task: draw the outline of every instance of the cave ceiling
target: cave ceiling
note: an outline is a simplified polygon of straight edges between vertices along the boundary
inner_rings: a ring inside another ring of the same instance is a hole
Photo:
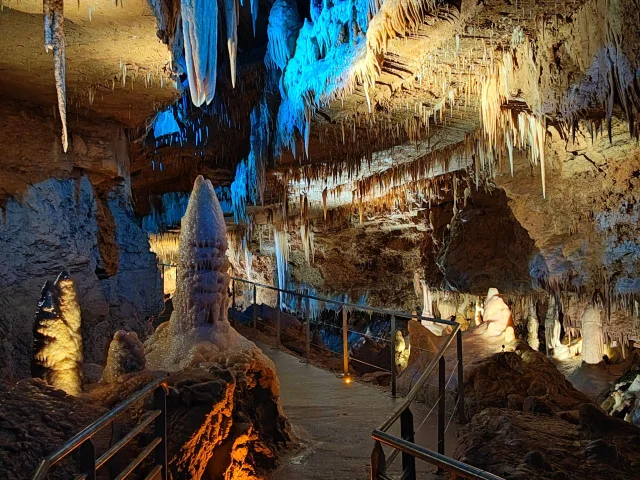
[[[136,214],[147,216],[165,193],[188,192],[198,173],[227,189],[235,224],[254,225],[277,222],[307,223],[336,211],[354,218],[354,223],[433,230],[432,207],[446,203],[454,216],[482,190],[500,189],[519,223],[528,231],[527,256],[540,255],[552,263],[541,269],[544,282],[590,282],[603,263],[631,278],[637,265],[615,257],[625,255],[619,228],[609,226],[610,219],[594,221],[601,210],[636,209],[634,170],[617,164],[623,157],[633,166],[637,159],[640,49],[637,6],[634,1],[426,0],[388,0],[381,2],[244,1],[242,7],[218,1],[218,28],[205,34],[217,37],[215,95],[209,104],[192,96],[196,89],[212,87],[190,77],[189,56],[181,30],[181,6],[178,0],[85,1],[65,3],[66,81],[69,129],[73,132],[74,116],[116,121],[125,126],[130,142],[130,174]],[[52,56],[44,51],[42,3],[34,0],[2,0],[0,46],[1,96],[34,103],[56,115],[56,92]],[[574,236],[577,231],[587,239],[601,231],[617,231],[618,238],[599,241],[596,260]],[[597,202],[586,202],[580,185],[600,187],[624,198],[617,203],[602,194]],[[435,239],[435,257],[444,265],[443,250],[457,251],[445,237]],[[173,132],[158,132],[159,119],[165,114],[176,126]],[[237,40],[229,36],[227,7],[237,18]],[[624,226],[624,235],[633,237],[637,232]],[[575,273],[589,263],[590,274]],[[565,215],[558,219],[550,205]]]
[[[156,22],[152,9],[146,0],[134,0],[117,3],[112,0],[65,2],[65,15],[67,99],[71,120],[74,114],[116,120],[131,128],[142,126],[159,107],[174,102],[179,95],[171,75],[169,49],[158,39]],[[44,52],[43,2],[36,0],[3,0],[0,15],[0,72],[2,76],[0,95],[53,107],[56,103],[56,95],[52,54]]]

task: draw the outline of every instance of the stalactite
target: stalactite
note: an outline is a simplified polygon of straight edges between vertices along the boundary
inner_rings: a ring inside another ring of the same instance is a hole
[[[217,0],[182,0],[182,25],[184,41],[186,67],[192,101],[195,106],[200,106],[204,103],[208,104],[214,99],[216,85],[217,51],[218,17],[218,7]]]
[[[230,64],[232,87],[235,88],[236,78],[236,72],[237,50],[238,38],[237,29],[239,21],[239,15],[238,0],[224,0],[227,40],[227,45]]]
[[[62,125],[62,141],[63,151],[66,153],[68,149],[68,136],[66,115],[67,111],[66,104],[66,69],[64,23],[64,7],[63,0],[43,0],[44,28],[45,50],[47,53],[53,51],[54,63],[54,73],[59,112]]]
[[[287,279],[289,256],[290,251],[289,234],[285,226],[273,224],[273,230],[275,245],[278,287],[281,289],[286,289],[287,285]],[[284,302],[284,294],[280,291],[280,301],[282,305]]]

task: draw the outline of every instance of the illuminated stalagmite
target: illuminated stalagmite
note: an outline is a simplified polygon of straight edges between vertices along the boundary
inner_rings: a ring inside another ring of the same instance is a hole
[[[81,329],[81,314],[74,285],[67,271],[62,271],[53,285],[47,280],[43,288],[34,325],[34,347],[32,369],[32,374],[43,379],[56,388],[62,390],[71,395],[77,396],[81,392],[83,351]]]
[[[110,344],[108,352],[107,361],[103,374],[103,378],[105,382],[110,383],[114,381],[120,376],[124,374],[140,371],[145,368],[145,359],[144,348],[137,336],[136,332],[127,332],[123,330],[119,330],[115,334],[113,339]]]
[[[490,288],[488,292],[484,310],[484,322],[488,324],[487,329],[487,334],[494,336],[502,335],[506,330],[508,326],[512,325],[511,312],[509,308],[504,301],[499,295],[499,291],[495,288]]]
[[[582,359],[585,363],[592,364],[597,364],[601,362],[603,357],[603,347],[604,343],[603,328],[600,316],[600,311],[592,306],[586,308],[582,316]]]
[[[559,347],[561,344],[560,340],[561,328],[558,318],[558,310],[555,298],[553,295],[549,297],[549,303],[547,313],[545,319],[545,334],[547,353],[549,353],[555,348]]]
[[[528,335],[527,342],[531,348],[537,351],[539,350],[539,340],[538,336],[539,324],[535,309],[535,305],[532,301],[529,306],[529,312],[527,328],[528,330]]]
[[[152,368],[164,368],[168,370],[178,370],[190,364],[200,347],[210,350],[220,351],[251,344],[231,327],[227,319],[229,276],[229,262],[226,256],[227,246],[226,228],[223,213],[211,182],[198,175],[181,226],[176,290],[173,301],[174,309],[169,322],[163,323],[145,343],[148,365]]]

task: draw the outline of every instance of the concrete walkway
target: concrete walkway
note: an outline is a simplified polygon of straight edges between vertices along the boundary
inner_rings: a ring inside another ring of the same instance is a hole
[[[285,415],[289,418],[301,448],[283,461],[281,466],[272,475],[272,480],[324,480],[328,479],[341,480],[367,479],[370,475],[370,457],[373,445],[370,433],[387,418],[401,399],[392,399],[389,394],[380,388],[356,382],[346,384],[334,374],[303,362],[297,358],[258,342],[258,346],[274,361],[281,383],[281,398]],[[434,411],[416,433],[416,444],[435,450],[437,441],[437,412]],[[429,410],[424,405],[416,404],[412,408],[416,430],[426,417]],[[455,447],[456,424],[451,422],[446,434],[446,453],[450,455]],[[430,465],[417,462],[420,479],[441,478],[431,474],[435,468]],[[387,473],[400,475],[400,455]],[[399,421],[390,432],[399,435]]]

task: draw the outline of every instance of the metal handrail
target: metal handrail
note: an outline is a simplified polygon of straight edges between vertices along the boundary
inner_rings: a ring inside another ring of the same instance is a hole
[[[354,304],[347,302],[315,296],[299,292],[283,289],[270,285],[263,284],[236,277],[231,277],[232,280],[276,291],[287,294],[320,301],[326,303],[341,305],[349,308],[368,311],[385,315],[393,315],[404,318],[429,321],[442,324],[449,326],[459,325],[456,322],[428,317],[416,314],[409,314],[404,312]]]
[[[396,407],[390,416],[376,429],[371,433],[375,443],[371,458],[371,480],[384,480],[389,478],[386,474],[386,466],[390,464],[398,453],[402,453],[403,479],[416,480],[415,458],[432,464],[453,474],[453,478],[459,477],[472,480],[504,480],[502,478],[444,455],[444,435],[446,430],[444,426],[445,406],[445,360],[444,353],[450,347],[454,337],[457,339],[458,368],[458,411],[461,421],[465,420],[464,403],[464,390],[462,352],[462,340],[460,325],[456,322],[453,330],[448,336],[401,404]],[[411,405],[435,369],[437,363],[439,367],[438,432],[438,453],[417,445],[414,441],[413,416],[410,410]],[[399,419],[401,424],[401,438],[388,433],[389,428]],[[389,445],[394,449],[387,462],[381,444]]]
[[[155,419],[156,438],[152,442],[154,448],[147,448],[143,451],[144,455],[143,459],[156,448],[156,459],[161,467],[162,479],[167,479],[166,446],[166,393],[167,385],[165,379],[159,378],[150,383],[70,439],[64,445],[41,461],[31,480],[43,480],[53,466],[75,451],[80,450],[88,446],[87,451],[94,457],[82,463],[92,472],[80,474],[77,478],[95,479],[95,471],[103,465]],[[99,458],[95,460],[95,452],[91,438],[104,428],[111,424],[133,405],[151,394],[155,394],[156,410],[149,413],[147,417],[126,436]]]
[[[444,353],[451,344],[453,340],[457,335],[460,328],[460,324],[454,322],[456,326],[438,351],[435,356],[427,366],[416,383],[405,397],[403,401],[383,423],[378,429],[379,431],[386,432],[400,417],[403,412],[411,405],[439,362]]]
[[[377,441],[385,444],[421,460],[437,466],[439,468],[452,472],[455,476],[467,479],[474,480],[480,479],[485,480],[505,480],[500,477],[480,469],[424,448],[400,438],[379,430],[374,430],[372,437]]]

